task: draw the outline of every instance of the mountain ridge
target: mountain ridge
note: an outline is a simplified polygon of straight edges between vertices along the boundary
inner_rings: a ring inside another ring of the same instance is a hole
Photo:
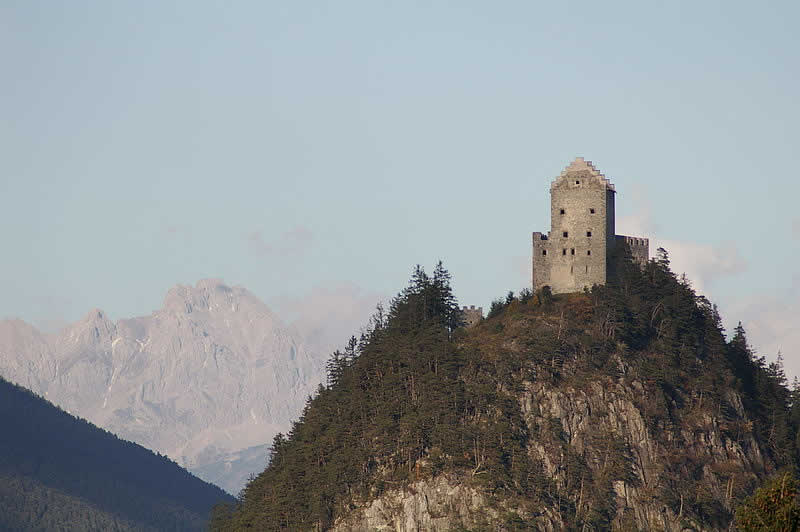
[[[283,324],[267,306],[243,287],[230,287],[219,279],[203,279],[193,285],[177,285],[166,293],[161,307],[149,315],[112,321],[101,309],[92,309],[80,320],[48,336],[20,320],[0,321],[0,374],[108,430],[172,457],[179,463],[204,475],[224,465],[226,481],[206,476],[205,480],[220,482],[232,493],[238,492],[249,475],[263,467],[267,455],[242,462],[240,451],[268,443],[274,434],[285,429],[323,377],[323,358],[308,349],[297,333]],[[232,463],[238,464],[239,472],[230,473]]]
[[[0,425],[5,428],[0,444],[0,530],[203,530],[213,505],[233,499],[218,487],[200,480],[167,458],[118,437],[64,411],[21,386],[14,385],[0,378]]]

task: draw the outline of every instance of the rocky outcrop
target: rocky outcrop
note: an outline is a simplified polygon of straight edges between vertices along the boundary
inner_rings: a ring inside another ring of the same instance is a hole
[[[578,456],[589,470],[587,477],[602,478],[610,469],[609,457],[619,457],[621,449],[627,457],[625,479],[613,479],[614,525],[634,524],[639,529],[661,529],[671,531],[702,528],[684,508],[682,495],[678,492],[679,506],[665,504],[664,492],[670,489],[669,465],[688,453],[699,467],[703,489],[707,490],[709,499],[720,503],[732,510],[734,488],[753,483],[765,468],[764,459],[751,433],[743,432],[735,437],[722,430],[720,419],[698,408],[697,415],[685,416],[681,427],[671,430],[663,426],[649,427],[641,408],[642,402],[650,399],[641,383],[605,382],[590,382],[585,389],[555,388],[539,383],[528,383],[520,401],[529,430],[541,436],[529,444],[529,451],[540,460],[548,476],[555,480],[557,488],[567,492],[568,475],[567,453]],[[740,398],[729,392],[728,403],[735,406],[738,422],[747,424]],[[592,511],[591,503],[575,499],[578,514]],[[566,525],[559,517],[550,523],[556,529]]]
[[[422,530],[431,531],[444,531],[472,528],[489,523],[499,513],[494,509],[487,507],[486,497],[476,489],[465,484],[460,478],[442,475],[431,479],[418,481],[402,489],[389,490],[376,499],[352,512],[345,518],[338,521],[332,530],[339,532],[358,532],[367,530],[409,532]]]
[[[680,427],[653,426],[646,418],[644,402],[652,400],[642,383],[620,381],[591,381],[584,387],[558,387],[542,383],[526,382],[516,397],[531,436],[526,449],[552,481],[552,499],[565,499],[558,505],[543,505],[533,508],[489,494],[465,472],[461,475],[450,474],[419,480],[404,488],[388,490],[373,500],[359,504],[333,527],[338,531],[388,530],[399,532],[426,530],[483,529],[512,530],[516,518],[540,530],[563,530],[596,510],[598,501],[587,494],[601,491],[602,482],[608,479],[608,499],[601,501],[606,511],[610,509],[614,529],[682,531],[687,530],[714,530],[713,526],[698,522],[688,506],[684,507],[682,489],[693,489],[674,477],[681,471],[671,467],[688,455],[710,504],[720,504],[732,511],[736,493],[752,486],[768,467],[751,432],[744,430],[737,432],[735,426],[747,427],[748,422],[739,396],[732,392],[727,394],[726,403],[734,409],[726,420],[698,408],[696,412],[688,412]],[[569,512],[558,511],[558,506],[571,508]],[[669,503],[674,488],[674,503]]]
[[[92,310],[84,319],[49,337],[19,320],[0,322],[0,375],[33,390],[68,411],[117,434],[170,457],[207,480],[237,494],[250,474],[263,470],[267,458],[265,445],[278,431],[286,431],[324,376],[324,357],[310,351],[292,330],[286,328],[256,296],[241,287],[230,287],[218,280],[203,280],[195,286],[178,286],[170,290],[161,309],[148,316],[111,322],[102,310]]]

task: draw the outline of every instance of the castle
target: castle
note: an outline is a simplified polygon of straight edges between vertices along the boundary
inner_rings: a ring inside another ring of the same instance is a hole
[[[551,199],[551,230],[546,234],[539,232],[533,232],[532,284],[534,292],[548,285],[554,293],[578,292],[597,284],[604,284],[608,277],[610,252],[617,246],[627,244],[635,261],[644,264],[649,258],[649,242],[647,238],[615,235],[615,189],[613,184],[589,162],[578,156],[553,182],[550,187]]]
[[[461,311],[461,316],[464,323],[464,326],[469,327],[475,325],[483,319],[483,311],[482,307],[476,308],[473,304],[471,307],[463,306]]]

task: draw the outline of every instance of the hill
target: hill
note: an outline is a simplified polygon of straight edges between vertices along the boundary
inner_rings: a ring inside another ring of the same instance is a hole
[[[324,358],[309,351],[297,334],[282,324],[266,305],[244,288],[228,286],[218,280],[202,280],[194,286],[176,286],[169,291],[161,308],[148,316],[111,321],[101,309],[89,312],[85,318],[50,336],[19,320],[0,321],[0,376],[31,389],[59,406],[125,438],[167,455],[205,480],[216,483],[232,493],[238,493],[250,475],[264,468],[268,456],[264,443],[289,426],[324,375]]]
[[[125,441],[83,420],[75,418],[27,390],[0,379],[0,426],[4,427],[0,447],[0,530],[202,530],[214,504],[231,500],[230,496],[215,486],[203,482],[164,456],[157,455],[133,443]]]
[[[212,530],[362,530],[366,529],[427,530],[692,529],[727,530],[737,505],[765,478],[780,468],[795,468],[797,424],[780,363],[769,364],[751,352],[741,328],[727,341],[715,307],[670,271],[666,252],[640,269],[625,252],[615,258],[612,281],[587,293],[553,297],[547,289],[496,302],[488,319],[467,330],[457,328],[458,314],[446,271],[440,265],[431,278],[418,268],[409,286],[396,297],[387,313],[374,316],[373,329],[346,353],[335,353],[329,364],[329,385],[320,389],[288,434],[274,438],[270,466],[246,487],[237,506],[215,515]]]

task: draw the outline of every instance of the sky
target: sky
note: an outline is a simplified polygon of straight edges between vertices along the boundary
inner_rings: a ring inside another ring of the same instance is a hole
[[[756,350],[771,360],[781,351],[789,375],[800,375],[800,185],[797,177],[800,111],[800,43],[796,31],[798,2],[337,2],[141,2],[4,0],[0,5],[0,189],[0,317],[18,317],[47,330],[77,320],[97,306],[115,319],[148,314],[159,307],[169,287],[211,277],[250,289],[288,321],[323,323],[343,340],[366,319],[376,303],[402,289],[416,263],[431,268],[440,258],[451,273],[460,303],[481,305],[530,283],[530,232],[549,230],[549,183],[578,155],[592,161],[617,187],[617,232],[650,237],[651,249],[667,247],[676,273],[686,272],[696,289],[718,304],[729,331],[741,319]]]

